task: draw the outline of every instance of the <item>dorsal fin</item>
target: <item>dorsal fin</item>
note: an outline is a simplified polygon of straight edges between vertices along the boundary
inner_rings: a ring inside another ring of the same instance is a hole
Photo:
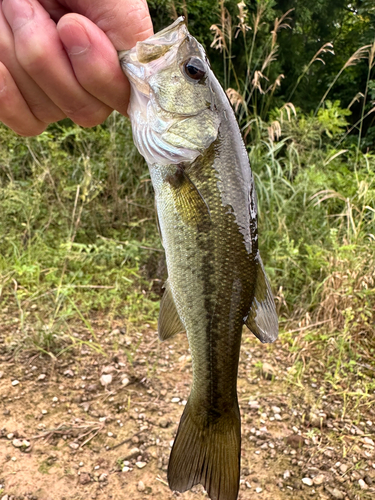
[[[248,316],[245,320],[245,324],[256,337],[263,343],[272,343],[278,338],[278,319],[274,300],[269,281],[266,275],[262,261],[258,251],[258,263],[257,280],[255,290],[254,298],[250,308]]]
[[[166,281],[165,286],[165,290],[163,296],[161,300],[159,317],[158,322],[158,335],[160,340],[163,341],[168,339],[175,335],[175,334],[184,332],[185,328],[182,323],[176,308],[168,281]]]

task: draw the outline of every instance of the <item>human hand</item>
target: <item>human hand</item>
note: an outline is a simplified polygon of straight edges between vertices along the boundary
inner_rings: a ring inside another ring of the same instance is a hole
[[[114,109],[126,115],[130,90],[129,84],[119,65],[117,51],[132,48],[137,41],[146,39],[153,31],[146,0],[1,0],[0,7],[0,120],[18,134],[28,136],[40,134],[51,123],[69,117],[76,123],[85,127],[95,126],[105,120]]]

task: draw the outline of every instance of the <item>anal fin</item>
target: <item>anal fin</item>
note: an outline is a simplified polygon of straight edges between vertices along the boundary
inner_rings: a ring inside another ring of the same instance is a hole
[[[158,334],[161,341],[167,340],[176,334],[184,332],[185,328],[182,323],[176,308],[168,281],[165,284],[165,289],[160,305],[160,310],[158,322]]]
[[[254,298],[250,308],[249,313],[244,323],[256,337],[263,343],[272,343],[278,338],[278,319],[276,311],[275,304],[270,284],[266,275],[265,270],[260,256],[258,252],[259,265],[257,275],[257,280],[255,290]]]

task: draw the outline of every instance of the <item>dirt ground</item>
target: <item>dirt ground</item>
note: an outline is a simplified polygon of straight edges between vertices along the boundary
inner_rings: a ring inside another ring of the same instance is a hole
[[[82,326],[75,329],[76,346],[55,357],[33,352],[10,352],[4,345],[10,326],[0,326],[0,500],[63,500],[112,499],[122,500],[173,499],[198,500],[208,498],[200,486],[182,495],[169,491],[166,475],[169,453],[189,390],[191,378],[191,362],[185,335],[176,336],[168,343],[160,344],[155,331],[145,326],[142,332],[127,333],[114,323],[109,330],[101,321],[92,321],[97,341],[90,342],[91,335]],[[319,363],[299,380],[293,377],[293,358],[283,339],[271,346],[262,345],[245,331],[239,373],[239,397],[242,419],[242,451],[240,500],[329,499],[375,499],[375,394],[369,394],[356,398],[340,397],[328,382],[324,382]]]

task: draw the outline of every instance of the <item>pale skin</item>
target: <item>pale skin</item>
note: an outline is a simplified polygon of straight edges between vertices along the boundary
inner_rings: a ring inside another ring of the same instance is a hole
[[[131,48],[138,42],[152,35],[153,31],[146,0],[0,0],[0,121],[21,136],[33,136],[42,133],[49,124],[68,117],[81,126],[90,127],[100,124],[115,110],[126,115],[129,98],[130,86],[119,65],[117,51]]]

